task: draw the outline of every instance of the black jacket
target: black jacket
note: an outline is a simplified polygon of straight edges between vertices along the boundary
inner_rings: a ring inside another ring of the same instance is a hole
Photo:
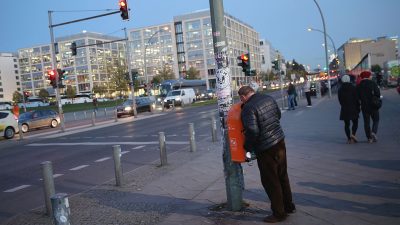
[[[248,99],[248,101],[243,105],[242,110],[241,116],[243,124],[245,137],[245,141],[244,148],[248,151],[252,151],[256,153],[260,153],[267,150],[276,144],[280,141],[284,139],[284,133],[282,129],[280,124],[281,112],[275,100],[270,96],[256,93]]]
[[[356,87],[354,86],[350,83],[343,83],[340,88],[338,92],[338,96],[339,102],[341,106],[340,116],[340,120],[351,120],[359,118],[360,109],[360,105],[357,93]]]
[[[361,108],[363,112],[371,113],[373,111],[377,110],[372,107],[372,96],[374,95],[378,97],[380,97],[380,91],[377,85],[374,81],[367,79],[363,79],[359,84],[357,87],[357,93],[361,104]]]

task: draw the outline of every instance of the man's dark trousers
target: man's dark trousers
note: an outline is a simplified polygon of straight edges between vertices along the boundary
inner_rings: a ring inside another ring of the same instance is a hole
[[[287,170],[287,166],[286,149],[284,139],[278,143],[270,148],[261,153],[257,154],[257,161],[260,173],[261,179],[262,184],[271,202],[271,208],[274,216],[278,218],[286,217],[287,213],[295,209],[295,207],[292,201],[292,196]]]

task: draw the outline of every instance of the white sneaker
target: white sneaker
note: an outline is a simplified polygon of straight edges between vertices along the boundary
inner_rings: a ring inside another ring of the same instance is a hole
[[[312,107],[312,105],[308,105],[305,107]]]
[[[371,133],[371,137],[373,142],[377,142],[377,137],[375,133]]]

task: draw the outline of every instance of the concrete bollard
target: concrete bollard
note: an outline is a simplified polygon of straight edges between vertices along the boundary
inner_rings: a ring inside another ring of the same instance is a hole
[[[88,118],[87,117],[87,113],[88,112],[84,111],[84,119]]]
[[[115,107],[114,114],[114,118],[115,116],[114,122],[118,122],[118,119],[117,110]]]
[[[172,105],[174,111],[175,109],[175,100],[172,100]]]
[[[50,216],[52,215],[51,196],[53,196],[55,193],[54,182],[53,173],[52,164],[50,161],[46,161],[41,163],[42,168],[44,191],[45,200],[46,210],[46,214]]]
[[[75,122],[77,120],[75,111],[73,114]]]
[[[216,132],[217,127],[216,126],[216,122],[215,118],[211,118],[211,128],[212,138],[212,142],[216,142],[217,141]]]
[[[114,167],[115,170],[116,186],[122,186],[123,181],[122,183],[123,176],[121,162],[121,149],[120,145],[114,145],[113,148]]]
[[[106,118],[107,116],[107,108],[104,108],[104,114]]]
[[[92,122],[92,126],[95,126],[95,121],[96,113],[94,112],[92,112],[92,116],[91,120]]]
[[[54,224],[57,225],[69,225],[71,224],[69,202],[66,193],[59,193],[51,197],[51,201],[53,213]]]
[[[189,123],[189,128],[190,144],[190,152],[195,152],[196,150],[195,136],[194,125],[193,123]]]
[[[24,137],[22,130],[22,124],[18,124],[19,134],[19,140],[23,140],[24,139],[23,135]]]
[[[160,158],[161,166],[163,166],[167,164],[167,157],[166,153],[165,136],[164,132],[159,132],[159,140],[160,154]]]

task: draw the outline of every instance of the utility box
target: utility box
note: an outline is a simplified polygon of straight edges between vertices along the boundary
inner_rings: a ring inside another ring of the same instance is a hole
[[[230,147],[231,159],[233,162],[242,163],[246,162],[246,160],[245,156],[246,152],[244,148],[244,143],[245,137],[243,133],[243,126],[241,118],[241,107],[242,103],[237,103],[233,105],[232,106],[228,113],[227,118],[228,135]]]

